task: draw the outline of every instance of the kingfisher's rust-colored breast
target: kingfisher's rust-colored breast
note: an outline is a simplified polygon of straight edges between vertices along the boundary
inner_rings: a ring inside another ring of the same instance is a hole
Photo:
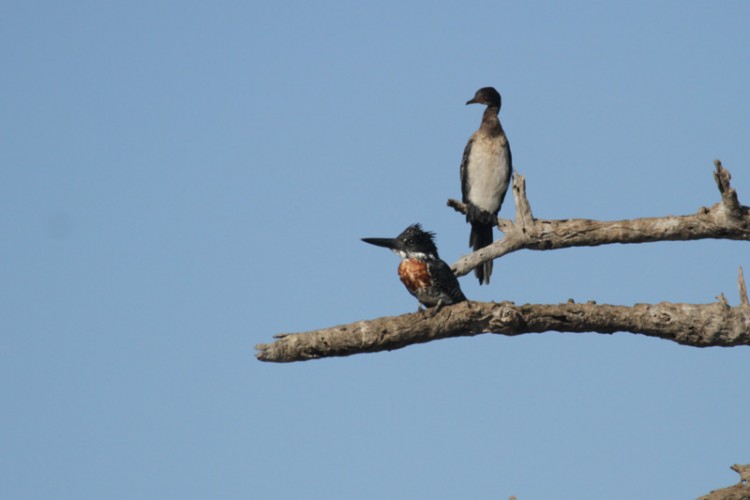
[[[426,263],[418,259],[403,259],[398,268],[398,273],[400,278],[403,283],[409,290],[414,291],[431,286],[431,280],[427,265]]]

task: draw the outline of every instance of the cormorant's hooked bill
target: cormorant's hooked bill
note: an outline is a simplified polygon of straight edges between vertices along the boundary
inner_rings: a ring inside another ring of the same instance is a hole
[[[501,97],[499,93],[495,88],[491,87],[484,87],[477,90],[473,98],[466,102],[466,105],[477,103],[486,105],[491,106],[500,107]]]

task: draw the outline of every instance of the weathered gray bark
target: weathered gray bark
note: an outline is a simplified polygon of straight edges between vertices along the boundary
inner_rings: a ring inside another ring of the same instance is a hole
[[[715,490],[704,496],[699,497],[698,500],[750,500],[750,464],[746,465],[740,465],[736,464],[731,467],[731,469],[740,474],[740,481],[735,485],[717,490]]]
[[[511,335],[552,331],[613,333],[619,331],[646,335],[697,347],[750,345],[750,311],[744,279],[739,269],[740,306],[730,307],[722,295],[715,304],[638,304],[633,307],[595,304],[517,305],[510,303],[486,303],[470,302],[444,308],[436,313],[428,312],[381,318],[302,333],[276,335],[276,342],[256,345],[258,359],[263,361],[288,362],[397,349],[410,345],[445,338],[491,333]],[[721,194],[721,202],[690,215],[605,222],[578,219],[564,220],[534,220],[526,195],[524,176],[516,175],[514,186],[516,222],[499,219],[498,224],[505,234],[503,238],[483,249],[462,258],[452,266],[458,275],[465,275],[482,262],[522,249],[546,250],[576,246],[593,246],[615,243],[639,243],[669,240],[689,240],[709,238],[750,240],[750,210],[739,203],[736,192],[730,185],[730,173],[716,160],[714,178]],[[461,212],[464,208],[461,203],[449,199],[449,204]]]
[[[703,207],[697,213],[690,215],[657,217],[615,221],[597,221],[585,219],[550,220],[534,219],[526,194],[525,179],[522,175],[515,175],[513,189],[516,211],[515,222],[498,218],[498,227],[504,232],[504,237],[485,248],[461,258],[452,267],[457,276],[463,276],[482,263],[522,249],[539,250],[549,250],[581,246],[595,246],[617,243],[621,244],[704,239],[750,240],[750,222],[749,209],[740,205],[735,190],[730,187],[730,173],[716,159],[714,177],[722,197],[720,202],[708,208]],[[447,204],[465,215],[467,209],[463,203],[450,199]]]
[[[719,302],[708,304],[686,304],[666,303],[625,306],[569,303],[554,305],[529,304],[518,306],[510,302],[496,303],[467,302],[443,308],[438,312],[427,311],[352,323],[303,333],[277,335],[274,343],[257,345],[257,358],[262,361],[289,362],[398,349],[410,345],[446,338],[492,333],[510,336],[551,331],[564,332],[595,332],[608,334],[621,331],[642,334],[696,347],[750,345],[750,305],[731,307],[722,298]]]

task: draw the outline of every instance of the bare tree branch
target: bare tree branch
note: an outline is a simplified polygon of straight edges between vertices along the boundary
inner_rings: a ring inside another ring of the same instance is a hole
[[[740,481],[736,484],[732,486],[718,490],[715,490],[704,496],[699,497],[698,500],[750,500],[750,464],[744,465],[735,464],[729,468],[740,474]]]
[[[582,246],[595,246],[617,243],[641,243],[661,241],[682,241],[704,239],[750,240],[750,209],[740,205],[735,191],[730,185],[731,174],[716,159],[714,177],[722,198],[720,202],[708,208],[701,208],[695,215],[671,216],[612,221],[599,221],[584,219],[546,220],[534,218],[526,195],[525,178],[517,173],[514,179],[513,191],[516,208],[516,221],[498,218],[498,226],[505,236],[489,246],[465,256],[451,266],[458,277],[465,275],[482,263],[521,249],[548,250]],[[452,198],[447,205],[462,213],[466,214],[466,205]]]
[[[491,332],[509,336],[550,331],[611,333],[628,332],[660,338],[695,347],[750,345],[750,307],[741,268],[738,278],[741,305],[732,308],[722,293],[713,304],[637,304],[631,307],[625,306],[569,303],[556,305],[466,302],[434,311],[381,318],[302,333],[276,335],[276,342],[256,345],[258,359],[263,361],[288,362],[397,349],[410,345],[451,337],[470,336]],[[464,275],[481,263],[520,249],[545,250],[578,246],[595,246],[614,243],[637,243],[671,240],[691,240],[709,238],[750,240],[750,210],[739,203],[736,192],[730,185],[730,175],[717,159],[714,176],[722,200],[709,208],[703,208],[693,215],[650,218],[605,222],[581,219],[559,220],[539,220],[534,218],[526,194],[524,176],[516,175],[513,188],[516,205],[516,221],[498,219],[498,226],[506,235],[491,245],[460,259],[453,267],[457,275]],[[465,213],[465,205],[450,199],[449,206]]]
[[[510,302],[496,303],[467,302],[443,308],[435,314],[430,311],[387,317],[301,333],[277,335],[274,343],[257,345],[257,358],[262,361],[287,362],[399,349],[406,346],[446,338],[492,333],[510,336],[551,331],[564,332],[596,332],[600,333],[629,332],[660,338],[695,347],[750,345],[750,306],[731,307],[720,301],[712,304],[681,304],[677,303],[637,304],[631,307],[625,306],[569,303],[554,305],[529,304],[518,306]]]

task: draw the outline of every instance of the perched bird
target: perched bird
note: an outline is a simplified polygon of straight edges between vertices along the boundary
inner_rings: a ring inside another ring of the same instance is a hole
[[[434,233],[424,231],[419,223],[408,227],[399,235],[395,238],[362,238],[364,242],[390,249],[401,257],[401,262],[398,268],[398,274],[401,280],[411,294],[417,298],[421,305],[438,309],[444,305],[450,305],[467,300],[461,290],[457,279],[449,265],[440,259],[434,240]]]
[[[498,116],[501,105],[501,96],[493,87],[485,87],[478,90],[468,104],[478,103],[486,106],[479,129],[470,137],[464,151],[460,171],[463,201],[468,207],[466,219],[471,225],[469,244],[475,252],[493,242],[493,227],[509,186],[512,174],[512,161],[510,147]],[[491,260],[477,267],[474,272],[480,284],[489,284],[493,265]]]

